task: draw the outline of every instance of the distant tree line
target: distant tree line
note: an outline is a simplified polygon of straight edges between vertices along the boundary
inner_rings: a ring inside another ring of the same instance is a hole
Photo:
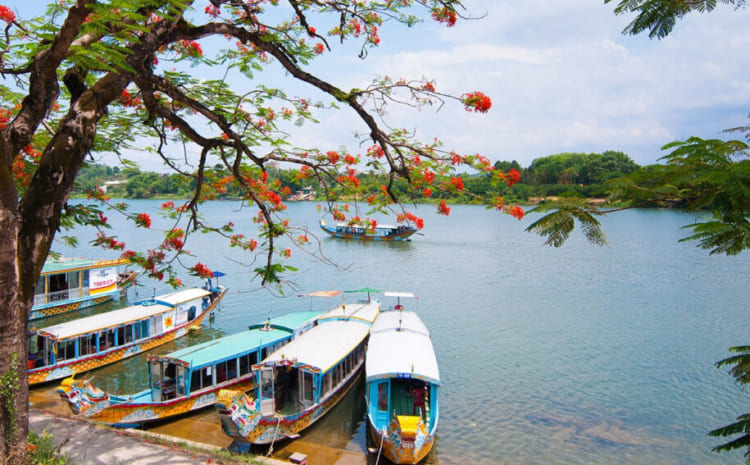
[[[587,197],[605,196],[605,181],[638,171],[641,167],[623,152],[607,151],[603,153],[561,153],[535,159],[530,166],[524,168],[516,161],[497,161],[494,166],[506,172],[514,169],[520,173],[520,182],[509,187],[504,185],[499,190],[491,185],[489,178],[481,174],[463,177],[464,189],[460,191],[433,189],[428,199],[423,192],[412,192],[415,198],[424,200],[434,199],[445,199],[455,203],[471,203],[475,197],[495,191],[509,202],[524,202],[534,199],[573,193]],[[187,198],[193,194],[196,181],[191,177],[172,172],[164,173],[142,171],[135,165],[126,165],[122,168],[90,163],[82,169],[77,179],[76,193],[80,195],[97,187],[105,189],[109,197],[116,198],[142,199],[151,198]],[[294,169],[269,169],[268,174],[268,183],[275,187],[283,198],[307,188],[318,190],[314,177],[300,179]],[[220,180],[230,174],[224,166],[218,164],[206,171],[205,175],[213,185],[221,185]],[[225,189],[214,190],[206,193],[209,198],[235,198],[243,196],[241,191],[228,185]],[[395,186],[405,194],[408,187],[404,181]],[[370,176],[366,171],[357,175],[363,179]]]

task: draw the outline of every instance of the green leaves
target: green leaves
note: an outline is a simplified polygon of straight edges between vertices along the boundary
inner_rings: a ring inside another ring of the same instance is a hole
[[[548,211],[554,209],[555,211],[541,218],[527,227],[526,231],[536,233],[547,238],[544,244],[556,247],[562,246],[574,229],[576,221],[581,225],[582,231],[587,240],[593,244],[601,246],[606,244],[606,237],[602,230],[599,222],[594,216],[602,214],[586,203],[585,199],[577,198],[568,198],[557,201],[544,203],[527,212],[528,213]]]
[[[750,447],[750,418],[750,414],[744,414],[737,417],[737,421],[728,425],[716,429],[709,432],[708,435],[714,437],[727,437],[741,434],[741,436],[733,440],[715,447],[711,450],[718,452]],[[736,383],[743,386],[750,383],[750,346],[735,346],[728,350],[737,354],[717,362],[716,365],[719,368],[727,366],[731,367],[729,372],[735,379]],[[750,451],[746,451],[745,456],[750,455]]]

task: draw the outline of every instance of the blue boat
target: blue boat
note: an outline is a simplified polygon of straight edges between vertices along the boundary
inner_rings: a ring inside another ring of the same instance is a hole
[[[384,297],[397,297],[398,303],[390,310],[381,312],[373,325],[367,350],[365,367],[367,414],[370,433],[378,454],[397,464],[417,464],[428,454],[434,444],[439,415],[439,387],[441,383],[438,365],[429,332],[415,311],[405,311],[400,299],[414,297],[412,293],[394,292],[385,292]]]
[[[65,379],[57,391],[70,405],[74,413],[95,420],[118,427],[135,427],[150,422],[161,420],[213,405],[218,401],[219,392],[223,389],[244,392],[254,388],[254,375],[251,368],[268,355],[314,327],[317,323],[318,313],[305,311],[272,318],[263,323],[251,326],[245,331],[189,347],[164,355],[148,355],[148,389],[131,395],[114,395],[103,392],[86,380]]]
[[[360,225],[344,223],[339,223],[335,226],[330,226],[321,218],[320,223],[320,228],[332,237],[342,239],[370,241],[396,241],[409,240],[410,237],[418,231],[416,227],[405,225],[401,226],[383,225],[377,225],[373,228]]]

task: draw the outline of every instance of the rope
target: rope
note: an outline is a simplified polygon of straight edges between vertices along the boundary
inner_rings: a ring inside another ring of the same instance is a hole
[[[280,425],[282,417],[279,413],[275,413],[273,417],[277,419],[276,427],[274,430],[274,434],[272,438],[267,456],[269,457],[272,455],[273,451],[273,447]]]
[[[378,465],[383,446],[384,439],[387,432],[387,429],[384,425],[383,431],[381,436],[381,440],[376,460],[375,465]]]

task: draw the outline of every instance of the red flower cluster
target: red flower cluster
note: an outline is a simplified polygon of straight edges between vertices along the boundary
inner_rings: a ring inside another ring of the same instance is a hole
[[[512,206],[508,208],[508,213],[512,216],[520,220],[523,218],[524,214],[524,210],[519,206]]]
[[[492,103],[490,98],[483,93],[479,91],[474,92],[465,94],[462,95],[463,102],[467,111],[471,111],[485,113],[491,108]]]
[[[11,117],[11,112],[7,110],[4,109],[0,109],[0,130],[5,128],[8,122],[10,121]]]
[[[322,54],[325,50],[324,44],[319,42],[315,44],[314,49],[313,49],[315,54],[318,55]]]
[[[510,179],[509,178],[508,184],[509,186],[513,184],[518,183],[520,179],[520,174],[517,170],[513,168],[513,169],[509,170],[507,174],[507,175]]]
[[[418,217],[410,212],[405,212],[407,213],[397,215],[397,222],[400,223],[407,221],[414,223],[418,229],[422,229],[424,226],[424,220]]]
[[[221,13],[220,8],[213,5],[210,5],[205,8],[204,12],[208,15],[214,18],[218,17]]]
[[[437,210],[438,214],[440,214],[448,216],[450,213],[450,207],[448,207],[444,199],[443,198],[438,205]]]
[[[464,189],[463,181],[461,177],[452,177],[450,180],[451,185],[453,185],[456,189],[460,191]]]
[[[0,5],[0,20],[4,21],[8,23],[15,21],[16,17],[14,12],[11,9],[4,5]]]
[[[456,24],[457,18],[456,12],[452,9],[445,7],[441,9],[437,9],[433,10],[432,14],[432,18],[436,21],[441,23],[445,23],[448,27],[452,27]]]
[[[211,278],[214,276],[212,271],[208,267],[204,265],[199,262],[194,266],[191,269],[192,274],[197,276],[201,278]]]
[[[141,227],[150,228],[151,224],[151,219],[149,215],[145,213],[141,213],[139,214],[138,214],[135,220],[136,225],[140,226]]]

